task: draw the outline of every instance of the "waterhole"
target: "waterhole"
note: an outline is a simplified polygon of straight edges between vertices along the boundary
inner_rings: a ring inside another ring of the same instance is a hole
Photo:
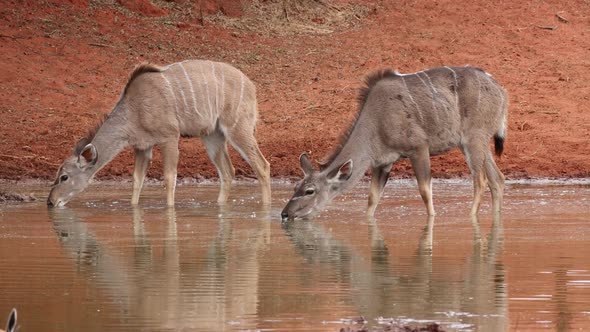
[[[353,192],[338,198],[317,218],[307,221],[281,222],[279,213],[292,193],[292,185],[274,184],[271,208],[260,206],[258,186],[246,183],[234,185],[229,205],[217,206],[217,185],[178,185],[176,206],[166,209],[164,191],[157,184],[146,187],[138,208],[129,207],[131,186],[124,184],[95,184],[64,208],[46,209],[47,187],[35,185],[12,186],[8,189],[41,198],[33,203],[16,202],[0,204],[0,326],[12,307],[18,308],[21,331],[339,331],[341,327],[361,328],[360,320],[370,329],[392,323],[422,326],[434,321],[447,331],[569,330],[590,329],[590,186],[585,182],[572,183],[512,182],[507,185],[502,216],[491,214],[489,192],[486,196],[478,219],[469,217],[472,189],[470,182],[446,181],[434,182],[436,217],[428,218],[414,181],[393,181],[388,184],[374,220],[363,215],[367,204],[367,185],[361,185]]]

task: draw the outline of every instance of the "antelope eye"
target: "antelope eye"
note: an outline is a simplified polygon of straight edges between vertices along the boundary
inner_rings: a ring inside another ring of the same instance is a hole
[[[309,188],[305,190],[305,195],[311,195],[315,194],[315,189],[311,188]]]
[[[68,180],[69,176],[68,178],[68,175],[65,174],[60,177],[60,182],[64,182]]]

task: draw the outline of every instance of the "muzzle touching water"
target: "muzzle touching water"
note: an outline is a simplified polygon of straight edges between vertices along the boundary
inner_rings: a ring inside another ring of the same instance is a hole
[[[48,198],[47,202],[47,206],[50,208],[59,207],[64,207],[67,202],[60,200],[58,200],[54,202],[50,199],[52,198]]]
[[[294,209],[292,205],[291,204],[287,204],[287,206],[282,210],[281,214],[281,218],[283,221],[287,220],[291,220],[300,219],[305,220],[310,219],[318,214],[317,211],[312,208],[302,209]]]
[[[281,213],[281,218],[283,221],[288,220],[294,220],[296,216],[296,215],[295,211],[291,211],[293,210],[292,201],[289,201],[287,205],[284,208]]]
[[[63,197],[56,197],[60,195],[59,194],[55,194],[57,193],[52,189],[49,194],[47,201],[47,204],[48,208],[61,207],[65,206],[66,204],[73,195],[67,195],[70,196],[65,198]]]

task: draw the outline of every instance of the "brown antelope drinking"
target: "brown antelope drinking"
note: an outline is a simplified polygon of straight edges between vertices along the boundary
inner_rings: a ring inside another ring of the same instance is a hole
[[[337,195],[351,189],[363,176],[369,167],[372,171],[367,215],[373,216],[393,164],[400,158],[410,159],[418,184],[420,194],[425,204],[429,215],[434,215],[430,169],[430,156],[444,153],[457,146],[464,154],[474,182],[474,199],[470,213],[476,215],[487,182],[491,191],[493,211],[500,211],[503,197],[504,177],[495,162],[489,148],[489,141],[494,136],[495,152],[499,157],[502,153],[505,136],[508,101],[506,92],[489,74],[478,68],[466,66],[433,68],[412,74],[402,74],[389,70],[383,70],[368,76],[359,96],[359,110],[355,120],[338,147],[318,171],[314,170],[310,159],[303,153],[299,159],[305,178],[295,187],[295,193],[281,213],[283,219],[310,218],[316,214]]]
[[[127,146],[133,146],[135,154],[135,164],[133,176],[133,190],[131,205],[137,205],[147,169],[152,157],[153,145],[160,145],[163,162],[164,180],[167,191],[167,204],[173,207],[179,154],[178,141],[180,137],[199,137],[204,141],[208,155],[216,167],[220,178],[219,203],[226,202],[235,173],[229,157],[226,142],[230,143],[252,167],[258,178],[262,191],[262,203],[270,203],[270,166],[260,151],[254,135],[257,118],[257,106],[255,86],[241,71],[227,64],[208,61],[191,60],[160,67],[148,64],[142,65],[134,70],[113,110],[97,128],[77,143],[71,156],[66,159],[59,169],[47,202],[48,206],[63,206],[73,197],[84,190],[93,176]]]

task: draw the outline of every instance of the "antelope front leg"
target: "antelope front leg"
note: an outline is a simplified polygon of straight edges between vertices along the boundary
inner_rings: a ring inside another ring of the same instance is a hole
[[[135,149],[135,161],[133,177],[133,191],[132,195],[131,204],[134,206],[138,205],[140,193],[143,185],[147,170],[152,158],[152,149],[151,147],[145,150]]]
[[[431,181],[430,166],[430,157],[428,147],[425,147],[418,150],[414,156],[410,157],[411,164],[416,176],[418,184],[420,194],[427,208],[428,215],[432,216],[436,214],[434,210],[433,204],[432,193]]]
[[[178,145],[178,139],[175,138],[174,140],[162,144],[161,149],[163,162],[164,174],[164,181],[167,192],[167,206],[174,206],[175,194],[175,190],[177,174],[177,167],[179,154]]]
[[[373,217],[377,206],[379,202],[383,192],[384,187],[388,179],[389,171],[390,173],[393,163],[385,166],[373,168],[372,173],[372,177],[368,203],[367,216]]]

